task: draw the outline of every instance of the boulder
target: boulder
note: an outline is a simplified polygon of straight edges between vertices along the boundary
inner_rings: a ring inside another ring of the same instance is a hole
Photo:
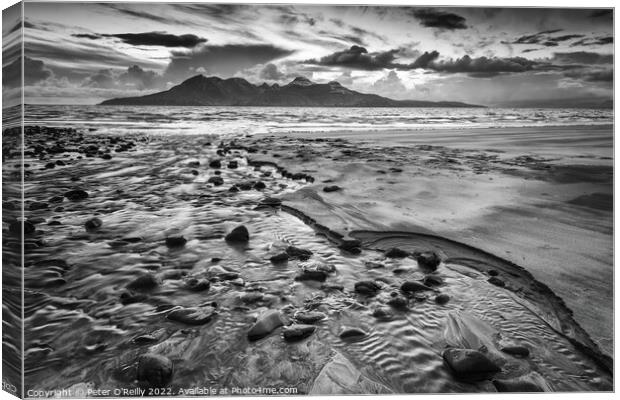
[[[229,233],[224,237],[227,242],[244,243],[249,241],[249,233],[246,227],[242,225],[235,228]]]
[[[214,307],[210,306],[204,306],[206,307],[188,308],[181,308],[170,311],[167,315],[167,319],[174,321],[183,323],[189,325],[202,325],[210,322],[217,313]]]
[[[64,196],[71,201],[78,201],[83,200],[89,197],[88,193],[86,191],[79,189],[74,189],[76,190],[72,190],[65,193]]]
[[[494,386],[498,392],[526,393],[539,392],[545,392],[544,388],[537,384],[526,379],[520,378],[513,379],[496,379],[492,381]]]
[[[150,274],[144,274],[128,284],[127,288],[131,290],[144,291],[151,290],[157,287],[159,283],[157,279],[154,275]]]
[[[327,193],[332,192],[334,192],[342,190],[342,188],[336,185],[333,185],[329,186],[325,186],[323,189],[323,191]]]
[[[414,257],[417,261],[420,267],[435,271],[441,262],[441,258],[434,252],[430,251],[419,253],[415,252]]]
[[[317,311],[300,311],[294,314],[294,319],[304,324],[312,324],[326,319],[326,315],[324,313]]]
[[[427,286],[438,286],[443,284],[444,283],[442,278],[436,275],[428,275],[423,279],[423,283]]]
[[[367,332],[359,328],[353,327],[347,327],[343,329],[342,330],[339,336],[339,337],[344,340],[357,340],[362,338],[366,336]]]
[[[250,329],[247,334],[250,341],[253,341],[261,339],[267,336],[276,329],[284,325],[282,318],[279,311],[275,310],[270,310],[261,316],[257,321]]]
[[[529,349],[523,346],[515,345],[511,345],[507,346],[504,346],[500,348],[501,351],[506,353],[509,354],[520,357],[528,357],[530,353]]]
[[[210,183],[214,185],[215,186],[220,186],[224,184],[224,181],[222,177],[218,176],[211,176],[207,181],[207,183]]]
[[[309,259],[312,255],[312,251],[305,249],[300,248],[293,246],[288,246],[285,250],[289,257],[295,259],[302,260],[300,261],[305,261]]]
[[[428,291],[433,290],[433,289],[421,283],[413,281],[405,281],[401,286],[401,291],[402,291],[406,293],[414,293],[420,291]]]
[[[397,296],[390,298],[387,302],[388,305],[396,309],[401,310],[406,310],[408,307],[408,303],[407,299],[401,296]]]
[[[193,277],[189,278],[185,281],[185,286],[188,290],[197,292],[202,291],[208,290],[210,287],[210,282],[207,280],[203,278],[200,279]]]
[[[440,294],[435,297],[435,302],[440,305],[443,305],[449,302],[450,298],[447,294]]]
[[[382,321],[387,321],[391,320],[394,316],[394,314],[389,308],[385,307],[378,307],[374,309],[372,314],[377,320]]]
[[[234,160],[233,160],[228,163],[228,168],[230,169],[234,169],[238,168],[238,162]]]
[[[173,373],[173,364],[171,360],[161,355],[153,354],[144,354],[138,358],[137,373],[137,379],[141,387],[146,387],[161,388],[167,386],[172,379]]]
[[[488,282],[496,286],[501,287],[505,287],[505,282],[499,278],[498,278],[495,276],[491,276],[488,280]]]
[[[480,351],[469,349],[450,348],[443,351],[442,357],[457,379],[464,380],[483,380],[496,373],[501,371],[501,368]]]
[[[404,258],[409,256],[409,252],[403,250],[398,248],[392,248],[385,252],[385,256],[389,258]]]
[[[270,261],[275,264],[276,263],[281,263],[285,262],[289,259],[289,255],[285,252],[283,252],[270,257]]]
[[[210,168],[214,168],[218,169],[221,168],[221,161],[219,160],[212,160],[211,162],[210,160],[209,166]]]
[[[361,252],[361,241],[357,239],[348,237],[345,237],[341,239],[341,243],[338,247],[341,249],[353,254],[360,254]]]
[[[354,288],[355,292],[363,295],[370,296],[374,296],[378,293],[381,288],[376,282],[370,281],[361,281],[355,283]]]
[[[103,223],[102,223],[101,219],[95,217],[88,220],[84,223],[84,225],[87,231],[94,231],[101,227]]]
[[[314,333],[317,327],[313,325],[299,324],[293,324],[283,329],[283,336],[285,340],[289,342],[298,341],[302,340],[308,337]]]
[[[183,236],[170,236],[165,239],[166,246],[172,248],[177,247],[181,247],[185,245],[187,241]]]

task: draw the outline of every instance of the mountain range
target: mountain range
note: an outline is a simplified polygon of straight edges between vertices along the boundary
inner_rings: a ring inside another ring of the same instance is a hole
[[[451,101],[443,101],[439,102],[408,100],[395,100],[374,94],[367,94],[348,89],[335,81],[323,84],[315,83],[304,77],[297,77],[287,85],[267,84],[255,85],[242,78],[234,78],[224,79],[217,77],[206,77],[202,75],[196,75],[173,87],[168,90],[143,96],[135,97],[116,98],[104,101],[100,105],[147,105],[170,106],[275,106],[282,107],[291,106],[314,107],[484,107]]]

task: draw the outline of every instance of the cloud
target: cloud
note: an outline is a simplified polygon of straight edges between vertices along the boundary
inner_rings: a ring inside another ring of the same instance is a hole
[[[339,66],[361,70],[371,71],[394,67],[395,56],[398,51],[398,49],[381,52],[369,53],[365,47],[354,45],[347,50],[339,51],[323,57],[318,60],[308,60],[307,63],[328,66]]]
[[[91,34],[87,33],[73,34],[70,36],[81,38],[85,38],[93,40],[97,40],[105,37],[118,38],[124,43],[136,46],[151,46],[174,47],[179,47],[192,48],[207,41],[207,39],[199,37],[193,34],[175,35],[162,32],[155,32],[133,33],[107,34]]]
[[[551,59],[552,63],[563,64],[584,64],[588,65],[599,64],[613,64],[613,54],[603,54],[592,52],[579,51],[581,52],[561,52],[555,53]]]
[[[459,15],[430,8],[423,8],[421,9],[414,9],[410,10],[410,14],[422,24],[423,26],[448,30],[463,29],[468,28],[465,24],[466,19]]]
[[[474,58],[467,55],[457,59],[438,62],[431,62],[425,67],[438,72],[459,73],[466,73],[473,77],[488,77],[497,75],[501,73],[519,73],[533,70],[538,63],[532,60],[521,57],[497,58],[499,57],[482,57]]]
[[[553,30],[550,30],[539,32],[535,34],[525,35],[519,37],[512,41],[502,41],[501,44],[539,44],[548,47],[557,47],[560,43],[577,39],[581,39],[574,42],[569,46],[582,46],[601,45],[613,43],[613,36],[603,36],[588,38],[583,34],[570,34],[555,36],[550,35],[564,30],[561,29],[557,29]]]
[[[575,71],[571,71],[563,74],[569,77],[589,82],[606,82],[608,83],[613,82],[614,72],[613,74],[613,69],[604,69],[602,70],[595,70],[591,71],[585,70]]]
[[[271,63],[267,64],[266,64],[259,74],[259,78],[267,80],[278,81],[284,78],[286,75],[278,70],[278,68],[275,64]]]
[[[188,77],[198,68],[202,67],[214,74],[226,77],[232,76],[238,72],[256,65],[266,63],[290,55],[293,51],[267,44],[229,44],[220,46],[212,45],[201,45],[189,51],[171,51],[171,60],[164,74],[169,80],[175,82]]]
[[[24,84],[29,85],[34,84],[43,80],[47,79],[53,75],[51,71],[46,67],[43,61],[30,58],[31,57],[23,57],[24,79]],[[16,59],[11,63],[2,68],[3,77],[2,81],[3,87],[11,88],[12,87],[18,87],[21,85],[22,71],[22,57]]]
[[[153,71],[142,69],[140,66],[134,65],[129,67],[124,71],[120,72],[109,69],[102,69],[84,79],[81,86],[87,87],[107,89],[133,89],[141,91],[155,89],[161,89],[165,87],[165,83],[162,76]]]
[[[407,88],[394,70],[391,70],[387,75],[381,78],[376,81],[369,87],[369,91],[373,93],[392,98],[401,99],[408,97],[408,90]]]
[[[598,36],[600,37],[586,38],[581,40],[573,43],[570,47],[579,46],[595,46],[608,44],[612,44],[613,42],[613,36]]]
[[[600,9],[592,12],[590,15],[591,18],[610,17],[610,19],[613,15],[613,9]]]

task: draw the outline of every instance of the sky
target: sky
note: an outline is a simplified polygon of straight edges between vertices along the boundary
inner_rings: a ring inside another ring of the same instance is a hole
[[[203,3],[44,3],[26,2],[25,6],[24,43],[25,103],[66,104],[95,104],[109,98],[149,94],[169,88],[194,75],[244,78],[253,83],[285,84],[299,75],[319,83],[335,80],[351,89],[398,99],[460,101],[491,106],[558,104],[574,100],[574,104],[610,99],[613,95],[613,15],[610,9],[508,8],[467,8],[300,5],[223,5]],[[22,61],[13,45],[21,32],[19,24],[11,24],[5,14],[3,22],[3,93],[19,90],[12,82],[19,72]]]

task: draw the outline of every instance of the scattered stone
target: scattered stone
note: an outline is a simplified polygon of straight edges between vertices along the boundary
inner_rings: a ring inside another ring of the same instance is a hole
[[[323,320],[327,317],[324,313],[317,311],[300,311],[294,314],[294,318],[298,321],[304,324],[312,324]]]
[[[33,211],[35,210],[46,209],[49,207],[48,203],[43,202],[39,202],[35,201],[30,204],[28,208]]]
[[[230,187],[228,191],[231,192],[239,192],[239,188],[235,185],[234,185]]]
[[[333,192],[341,190],[342,188],[336,185],[330,185],[332,186],[327,186],[323,188],[323,191],[329,193],[329,192]]]
[[[265,182],[259,181],[254,184],[253,188],[257,190],[262,190],[266,188]]]
[[[62,196],[54,196],[49,199],[48,198],[48,202],[53,203],[59,203],[63,201],[64,199],[64,197]]]
[[[84,225],[87,231],[92,231],[96,230],[101,227],[103,223],[102,223],[101,219],[95,217],[88,220],[84,223]]]
[[[155,354],[144,354],[138,359],[137,374],[137,378],[141,385],[142,386],[157,388],[165,387],[172,380],[173,372],[173,364],[171,360],[163,356]]]
[[[238,168],[238,162],[234,160],[233,160],[228,163],[228,168],[230,169],[234,169]]]
[[[128,284],[127,288],[131,290],[145,291],[154,289],[160,284],[154,275],[150,274],[144,274]]]
[[[170,320],[183,323],[189,325],[202,325],[210,322],[217,313],[214,307],[210,306],[204,306],[206,307],[192,308],[182,308],[176,309],[168,313],[166,317]]]
[[[442,355],[443,359],[450,368],[457,379],[470,380],[482,380],[493,374],[501,371],[501,368],[479,351],[470,349],[465,349],[449,348],[444,351]]]
[[[438,286],[443,284],[444,282],[442,278],[436,275],[428,275],[423,279],[423,283],[427,286]]]
[[[363,330],[359,328],[352,327],[350,328],[344,328],[341,332],[339,336],[341,339],[346,340],[355,340],[360,339],[367,335],[367,333]]]
[[[449,302],[450,298],[447,294],[440,294],[435,297],[435,302],[440,305],[443,305]]]
[[[388,321],[394,318],[394,314],[389,308],[385,307],[378,307],[373,310],[372,316],[381,321]]]
[[[52,220],[50,221],[49,221],[47,225],[50,226],[58,226],[63,224],[60,221],[56,220]]]
[[[404,258],[409,256],[409,253],[405,251],[398,248],[392,248],[387,251],[386,250],[385,256],[388,258]]]
[[[415,253],[414,256],[418,263],[420,267],[426,268],[435,271],[441,262],[441,258],[434,252],[430,251],[419,253]]]
[[[89,197],[88,193],[86,191],[79,189],[75,189],[77,190],[72,190],[65,193],[64,196],[71,201],[78,201],[83,200]]]
[[[214,185],[215,186],[220,186],[224,184],[224,181],[222,177],[218,176],[211,176],[207,181],[207,183],[210,183]]]
[[[170,236],[165,239],[166,246],[171,248],[180,247],[184,246],[186,244],[187,240],[182,236]]]
[[[264,199],[258,204],[260,205],[272,207],[279,207],[281,204],[282,202],[283,201],[277,198],[268,197]]]
[[[372,261],[367,261],[364,263],[366,267],[372,269],[376,269],[385,268],[385,265],[381,263]]]
[[[505,282],[499,278],[495,277],[497,276],[493,276],[488,279],[488,282],[499,287],[505,287]]]
[[[323,282],[326,280],[327,276],[326,272],[315,270],[303,270],[295,276],[295,280],[298,281],[316,281]]]
[[[228,242],[244,243],[249,241],[249,233],[246,227],[242,225],[233,229],[230,233],[225,236],[225,240]]]
[[[404,310],[408,309],[408,302],[406,298],[396,295],[398,296],[393,297],[389,300],[387,302],[388,305],[396,309],[400,310]]]
[[[528,357],[530,353],[529,349],[523,346],[515,345],[511,345],[513,346],[505,346],[500,348],[501,351],[514,356],[523,357]]]
[[[305,261],[309,259],[312,255],[312,251],[305,249],[300,248],[293,246],[289,246],[285,250],[289,257],[295,259],[302,260],[300,261]]]
[[[304,339],[308,337],[314,333],[317,327],[313,325],[299,324],[293,324],[283,329],[283,336],[286,341],[290,342],[299,341]]]
[[[353,254],[360,254],[361,252],[361,244],[360,240],[348,237],[345,237],[341,239],[341,244],[340,242],[339,248]]]
[[[499,272],[497,270],[493,269],[489,270],[488,271],[488,275],[491,276],[498,276],[499,274]]]
[[[433,290],[433,289],[427,286],[417,282],[411,281],[407,281],[401,285],[401,289],[403,292],[410,293],[421,291]]]
[[[219,160],[213,160],[209,163],[209,167],[211,168],[215,168],[217,169],[221,168],[221,161]]]
[[[193,277],[189,278],[185,281],[185,286],[188,290],[197,292],[202,291],[208,290],[210,287],[210,283],[208,280],[204,279],[200,279]]]
[[[9,232],[15,236],[22,236],[22,221],[14,221],[9,224]],[[23,231],[24,235],[30,235],[34,233],[36,229],[35,225],[28,221],[23,221]]]
[[[270,256],[270,261],[275,264],[278,263],[282,263],[288,261],[289,257],[289,255],[285,252],[278,254],[271,257]]]
[[[135,303],[143,301],[147,298],[144,294],[139,294],[128,291],[123,291],[120,295],[120,300],[121,304],[126,305]]]
[[[282,319],[279,311],[275,310],[271,310],[263,314],[251,328],[248,332],[248,339],[251,341],[255,341],[263,338],[267,336],[276,329],[284,325],[284,323]]]
[[[363,295],[370,296],[375,296],[381,288],[378,284],[372,281],[361,281],[356,283],[355,282],[354,288],[355,292],[356,292]]]

